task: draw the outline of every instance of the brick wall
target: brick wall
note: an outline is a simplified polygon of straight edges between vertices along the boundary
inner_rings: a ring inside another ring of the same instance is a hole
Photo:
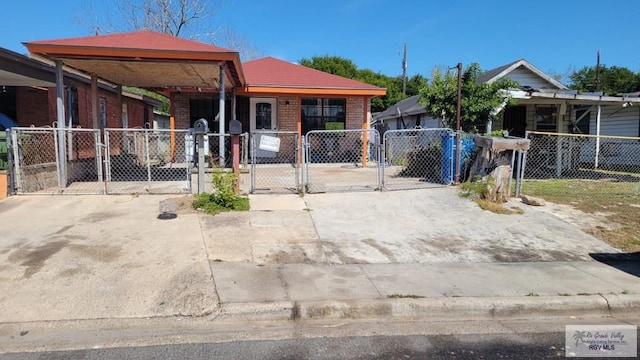
[[[346,123],[345,125],[346,129],[362,129],[366,118],[365,107],[366,102],[368,101],[366,97],[350,97],[346,99]]]
[[[43,89],[27,87],[16,87],[16,106],[17,116],[16,121],[18,125],[27,127],[32,125],[37,126],[42,126],[51,125],[51,120],[48,99],[48,91]]]
[[[283,96],[277,98],[277,129],[281,131],[298,131],[298,123],[300,119],[299,100],[301,98],[294,96]]]
[[[18,87],[16,91],[17,122],[19,126],[52,126],[57,121],[56,94],[56,88],[46,88],[48,89],[25,87]],[[71,85],[76,87],[78,91],[78,104],[79,126],[83,128],[93,128],[93,123],[91,99],[91,88],[90,84],[76,82]],[[139,100],[122,96],[122,100],[127,106],[129,127],[142,127],[144,123],[144,108],[148,107],[149,123],[153,122],[153,107]],[[98,96],[106,99],[107,105],[107,127],[116,128],[122,127],[121,112],[117,105],[117,97],[116,93],[99,88]],[[65,106],[67,105],[66,94],[65,90]]]

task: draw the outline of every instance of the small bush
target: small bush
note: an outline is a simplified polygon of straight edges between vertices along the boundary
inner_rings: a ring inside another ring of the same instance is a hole
[[[221,171],[213,173],[213,178],[214,194],[202,193],[196,195],[192,205],[193,209],[201,209],[210,214],[216,214],[222,211],[245,211],[249,210],[249,203],[248,198],[238,196],[235,191],[237,180],[235,174],[228,172]]]

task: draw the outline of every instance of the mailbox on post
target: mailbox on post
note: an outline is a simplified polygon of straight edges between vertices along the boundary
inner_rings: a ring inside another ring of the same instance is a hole
[[[194,132],[196,135],[199,134],[204,134],[208,133],[208,123],[206,119],[202,118],[201,118],[194,123]]]
[[[237,120],[233,119],[235,120],[231,120],[229,124],[229,134],[234,135],[240,135],[242,132],[242,125],[241,121]]]

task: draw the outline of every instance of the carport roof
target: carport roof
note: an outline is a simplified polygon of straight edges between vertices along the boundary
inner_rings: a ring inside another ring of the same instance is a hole
[[[151,88],[175,87],[190,87],[217,88],[219,83],[219,65],[226,64],[227,76],[234,82],[228,86],[243,86],[245,82],[238,52],[232,50],[151,31],[138,31],[135,32],[27,42],[23,43],[31,53],[57,60],[62,60],[65,64],[117,84]]]

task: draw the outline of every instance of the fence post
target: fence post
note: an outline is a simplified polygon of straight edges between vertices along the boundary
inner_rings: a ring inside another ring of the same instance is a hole
[[[102,190],[103,194],[106,194],[106,187],[104,183],[103,170],[103,161],[100,138],[100,129],[96,129],[94,132],[94,138],[96,157],[97,174],[98,178],[98,183],[102,185]],[[106,149],[105,152],[106,154]]]
[[[14,182],[14,166],[13,145],[13,141],[12,130],[10,129],[6,131],[6,134],[7,158],[7,169],[8,195],[12,195],[15,193]]]
[[[251,167],[250,171],[251,187],[250,192],[253,193],[255,189],[255,175],[256,169],[255,158],[256,154],[255,133],[253,133],[250,140],[251,142]]]
[[[149,186],[151,186],[151,167],[150,163],[149,146],[149,140],[148,129],[145,129],[144,134],[145,132],[145,159],[147,167],[147,175]]]
[[[21,175],[19,171],[20,169],[20,154],[18,140],[19,136],[18,135],[18,130],[12,129],[11,132],[12,133],[11,137],[13,153],[13,157],[14,173],[13,171],[14,192],[21,188]]]
[[[385,169],[387,161],[386,156],[386,150],[387,136],[388,138],[386,131],[382,137],[382,141],[379,145],[378,154],[378,166],[379,168],[381,189],[384,189],[385,185],[386,179]]]

